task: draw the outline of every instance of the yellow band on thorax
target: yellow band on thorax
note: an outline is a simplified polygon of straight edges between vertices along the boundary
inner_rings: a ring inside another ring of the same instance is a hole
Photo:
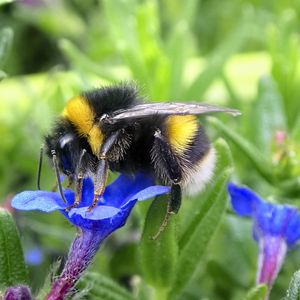
[[[178,153],[182,153],[187,149],[189,145],[193,140],[197,132],[198,126],[198,122],[196,117],[192,115],[186,115],[182,116],[178,115],[169,116],[166,121],[166,130],[169,142],[173,150]]]
[[[78,96],[71,99],[67,104],[62,114],[64,118],[70,121],[76,128],[79,135],[86,137],[91,147],[94,154],[99,155],[100,148],[102,144],[103,140],[103,134],[100,129],[95,123],[95,112],[83,97]]]

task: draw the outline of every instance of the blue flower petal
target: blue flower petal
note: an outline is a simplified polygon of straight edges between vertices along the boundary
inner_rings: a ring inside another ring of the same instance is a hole
[[[109,205],[117,207],[121,206],[128,201],[125,200],[132,195],[136,194],[140,191],[150,186],[154,185],[154,181],[153,177],[143,173],[139,172],[134,176],[122,174],[112,183],[108,186],[106,188],[103,196],[105,200]]]
[[[79,205],[78,204],[79,209],[81,207],[86,207],[90,205],[92,203],[94,194],[94,187],[92,179],[88,177],[83,179],[83,185],[81,201]]]
[[[244,187],[240,187],[232,183],[228,183],[228,191],[230,195],[231,199],[232,206],[234,210],[238,215],[243,216],[251,216],[251,215],[256,204],[262,201],[259,197],[258,195],[257,195],[249,189]]]
[[[271,234],[275,235],[278,234],[285,234],[286,231],[291,218],[293,214],[293,209],[290,207],[282,205],[274,205],[274,210],[270,222],[272,222],[272,226],[270,226],[270,230]]]
[[[51,212],[55,210],[62,209],[66,208],[67,204],[64,203],[59,194],[54,192],[40,191],[25,191],[15,196],[12,201],[12,207],[22,210],[40,210],[46,212]],[[69,194],[73,192],[69,191],[65,191],[66,195],[69,199]]]
[[[275,212],[274,211],[274,205],[271,204],[264,201],[259,201],[256,205],[254,209],[253,217],[254,221],[254,226],[258,228],[256,229],[259,235],[261,234],[258,232],[263,232],[270,233],[270,229],[272,226],[272,219]]]
[[[94,220],[100,220],[113,217],[114,216],[120,212],[121,212],[121,210],[115,207],[105,205],[101,205],[96,207],[91,211],[88,211],[88,207],[84,207],[71,209],[69,213],[69,217],[71,217],[75,214],[80,216],[85,219]]]
[[[300,239],[300,217],[298,211],[295,209],[294,208],[294,212],[289,221],[286,231],[286,237],[287,243],[291,246]]]
[[[143,201],[154,197],[160,195],[167,193],[170,191],[170,187],[166,186],[160,186],[156,185],[158,186],[151,186],[142,190],[135,194],[130,196],[129,199],[126,199],[126,203],[133,200]]]
[[[116,214],[110,218],[108,218],[97,220],[92,220],[84,218],[79,214],[75,214],[75,212],[71,217],[63,210],[62,212],[74,225],[79,227],[91,230],[96,230],[101,231],[101,233],[104,237],[106,236],[118,228],[124,225],[130,213],[136,202],[137,201],[131,201],[126,205]]]

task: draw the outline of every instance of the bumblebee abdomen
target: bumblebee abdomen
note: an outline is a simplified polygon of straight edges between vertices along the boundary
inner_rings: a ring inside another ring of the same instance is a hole
[[[215,150],[212,146],[207,136],[203,127],[198,123],[196,134],[191,142],[186,149],[183,155],[178,158],[182,167],[183,172],[183,176],[182,185],[184,192],[190,195],[193,195],[201,191],[207,183],[211,180],[215,166],[216,159],[216,155]]]
[[[186,115],[182,116],[178,115],[172,115],[167,117],[165,121],[165,134],[172,149],[176,153],[180,155],[184,153],[189,147],[195,138],[197,134],[198,126],[198,122],[196,117],[192,115]]]
[[[201,159],[193,164],[191,167],[183,167],[184,174],[182,184],[183,192],[189,195],[194,195],[202,191],[205,186],[209,183],[213,175],[214,170],[216,161],[216,153],[214,148],[210,147],[209,149]]]

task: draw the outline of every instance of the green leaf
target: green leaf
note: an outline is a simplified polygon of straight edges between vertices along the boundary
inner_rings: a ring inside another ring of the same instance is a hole
[[[104,299],[115,300],[134,300],[134,297],[124,288],[111,279],[99,273],[87,272],[80,281],[79,285],[82,286],[83,284],[83,291],[79,299],[82,299],[82,297],[85,292],[93,299],[101,299],[106,300]]]
[[[179,99],[182,97],[183,85],[184,63],[185,64],[187,57],[187,49],[184,45],[188,44],[188,40],[189,34],[187,21],[183,20],[174,27],[172,34],[169,39],[168,46],[168,58],[169,56],[171,70],[170,75],[171,76],[170,81],[170,99]]]
[[[111,277],[117,280],[119,279],[138,274],[139,266],[137,260],[137,244],[135,243],[126,243],[124,244],[119,246],[114,252],[111,257],[109,265],[110,267],[110,273]]]
[[[290,282],[289,287],[286,293],[286,295],[283,300],[299,300],[300,298],[300,270],[299,270],[294,273]]]
[[[282,102],[282,98],[274,81],[269,77],[265,76],[260,79],[258,87],[258,97],[254,105],[254,108],[252,118],[255,119],[255,122],[250,122],[251,130],[253,132],[254,138],[255,143],[260,150],[266,155],[270,155],[271,146],[276,130],[287,130],[286,122],[284,114],[284,108]]]
[[[212,117],[207,117],[208,122],[222,132],[226,137],[229,140],[237,146],[242,152],[253,164],[253,165],[257,170],[268,182],[273,183],[275,180],[272,171],[273,168],[271,162],[264,156],[262,154],[253,144],[249,143],[246,139],[216,118]]]
[[[228,37],[224,41],[207,59],[207,65],[203,71],[198,75],[187,90],[186,94],[184,95],[184,99],[188,99],[193,100],[201,98],[216,78],[222,75],[222,71],[225,64],[228,59],[236,52],[237,52],[246,40],[249,35],[249,28],[248,24],[241,24],[241,26],[236,27],[236,30]]]
[[[121,79],[121,78],[118,74],[114,74],[112,68],[108,69],[93,61],[85,55],[70,41],[66,39],[61,39],[59,42],[59,46],[66,58],[72,63],[74,67],[79,69],[82,72],[88,72],[93,73],[103,79],[110,81],[117,81]],[[119,68],[119,73],[123,73],[121,71]]]
[[[4,209],[0,209],[0,271],[0,287],[3,288],[16,285],[22,283],[26,284],[28,282],[28,278],[27,269],[24,262],[24,258],[19,236],[17,229],[13,220],[10,214]]]
[[[167,289],[170,285],[174,277],[178,254],[178,248],[175,229],[176,216],[171,216],[168,225],[156,240],[151,239],[158,231],[164,219],[167,208],[168,196],[158,196],[152,203],[148,211],[140,244],[140,254],[141,268],[146,282],[158,290]]]
[[[205,188],[205,193],[197,197],[202,199],[195,199],[193,204],[183,217],[188,220],[186,226],[183,226],[185,224],[182,222],[182,233],[180,237],[179,244],[179,248],[182,249],[185,245],[191,238],[194,232],[196,227],[198,226],[199,218],[201,218],[205,212],[205,203],[207,203],[207,200],[214,191],[216,186],[216,182],[215,180]],[[214,143],[214,147],[216,151],[217,157],[217,162],[216,167],[214,173],[218,175],[222,173],[225,169],[232,165],[232,157],[230,149],[228,145],[224,139],[220,138]]]
[[[102,0],[104,12],[110,33],[110,38],[113,45],[115,46],[116,50],[122,57],[134,75],[140,82],[147,83],[149,78],[147,72],[137,33],[135,12],[136,8],[136,1],[130,0],[126,2],[118,0],[114,1]]]
[[[222,219],[227,203],[227,197],[226,184],[231,173],[231,168],[227,167],[224,171],[219,174],[208,190],[202,207],[200,211],[196,213],[189,227],[188,227],[180,241],[180,250],[176,273],[176,278],[171,289],[171,299],[175,298],[176,295],[180,295],[184,288],[192,277],[198,266],[201,258],[218,227]]]
[[[245,298],[245,300],[262,300],[266,299],[266,296],[268,291],[268,287],[265,285],[261,284],[252,288],[247,294]]]
[[[5,28],[0,31],[0,66],[3,66],[4,61],[11,46],[13,37],[13,31],[9,28]]]

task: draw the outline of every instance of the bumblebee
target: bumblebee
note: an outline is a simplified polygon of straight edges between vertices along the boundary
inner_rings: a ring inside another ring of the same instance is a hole
[[[59,178],[61,174],[66,175],[75,185],[76,198],[74,204],[67,209],[78,206],[81,200],[83,178],[89,176],[93,178],[95,189],[94,198],[89,210],[94,208],[104,192],[109,169],[116,172],[131,173],[142,171],[151,174],[159,182],[171,187],[167,211],[164,223],[164,227],[170,214],[177,213],[181,205],[182,191],[190,195],[199,192],[211,178],[213,173],[216,157],[215,151],[206,135],[204,127],[197,121],[197,115],[220,112],[228,113],[234,115],[240,114],[237,110],[202,104],[174,103],[148,103],[139,95],[136,87],[129,84],[121,84],[100,88],[85,92],[69,100],[66,105],[61,115],[56,121],[51,133],[45,137],[46,153],[53,163],[57,179],[57,183],[61,196],[65,200]],[[40,158],[39,175],[41,170],[41,160]]]

